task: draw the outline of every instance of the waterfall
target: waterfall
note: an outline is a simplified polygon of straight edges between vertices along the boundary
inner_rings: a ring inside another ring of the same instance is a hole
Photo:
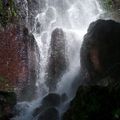
[[[66,36],[66,53],[68,57],[68,60],[70,64],[68,66],[68,71],[62,76],[61,81],[58,86],[58,91],[60,91],[64,89],[66,84],[71,84],[72,80],[71,77],[73,78],[80,67],[79,59],[79,52],[81,43],[83,39],[84,34],[87,32],[87,28],[88,26],[91,22],[96,20],[103,11],[102,10],[99,5],[99,3],[95,0],[75,0],[77,1],[71,0],[46,0],[44,4],[46,5],[36,17],[36,20],[34,28],[34,35],[39,47],[41,59],[40,57],[40,77],[36,84],[38,88],[38,92],[40,96],[45,94],[49,91],[48,90],[45,84],[46,67],[49,59],[49,52],[48,52],[50,48],[51,35],[52,31],[56,28],[61,28],[64,32]],[[70,80],[69,81],[69,82],[66,81]]]
[[[73,98],[75,93],[73,95],[72,92],[72,87],[71,86],[80,69],[80,47],[84,36],[90,23],[95,20],[98,19],[103,12],[97,0],[40,0],[40,7],[41,9],[38,14],[35,18],[35,24],[33,28],[33,33],[39,47],[40,57],[40,68],[39,79],[38,79],[36,84],[37,88],[37,99],[29,103],[27,102],[17,103],[19,104],[15,107],[20,111],[20,115],[12,119],[15,120],[37,120],[36,116],[35,118],[34,118],[31,113],[34,112],[32,111],[43,103],[39,103],[45,95],[49,94],[49,89],[47,85],[46,84],[46,77],[48,73],[46,72],[48,67],[46,66],[48,65],[51,52],[51,35],[56,28],[58,28],[62,30],[65,36],[65,58],[67,62],[67,66],[63,74],[59,77],[59,81],[57,81],[56,88],[54,92],[61,95],[66,94],[68,101]],[[66,109],[64,104],[64,108],[62,105],[59,109],[57,107],[58,111],[65,109]]]

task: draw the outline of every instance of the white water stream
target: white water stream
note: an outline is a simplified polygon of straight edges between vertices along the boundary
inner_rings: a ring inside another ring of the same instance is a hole
[[[48,89],[45,83],[46,68],[48,61],[49,56],[48,52],[50,47],[51,34],[54,29],[57,28],[62,28],[65,34],[66,38],[66,56],[67,54],[69,64],[67,69],[63,76],[61,76],[61,80],[60,81],[57,85],[57,89],[55,92],[59,94],[61,94],[66,93],[69,99],[74,96],[71,96],[71,85],[80,68],[80,48],[83,38],[83,37],[87,31],[89,24],[99,18],[99,17],[103,12],[97,0],[40,0],[40,5],[45,5],[41,7],[40,13],[35,17],[36,21],[34,27],[34,35],[39,47],[40,57],[40,70],[39,79],[36,84],[37,86],[37,93],[38,99],[30,103],[25,102],[21,103],[18,104],[17,108],[21,111],[20,115],[13,119],[18,120],[36,120],[38,119],[32,117],[31,113],[33,109],[39,106],[40,101],[45,94],[48,94]]]

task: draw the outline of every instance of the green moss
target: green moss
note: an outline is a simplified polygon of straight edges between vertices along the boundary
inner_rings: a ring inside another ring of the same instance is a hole
[[[13,18],[17,16],[16,9],[14,3],[14,1],[12,0],[8,0],[8,1],[7,5],[5,5],[3,4],[3,0],[0,0],[0,24],[3,26],[5,26],[9,23],[13,22]]]

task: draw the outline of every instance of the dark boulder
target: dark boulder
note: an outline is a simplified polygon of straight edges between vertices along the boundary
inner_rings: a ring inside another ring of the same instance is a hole
[[[110,20],[98,20],[98,21],[91,23],[89,27],[88,31],[84,38],[83,44],[82,44],[80,56],[81,60],[81,70],[84,75],[88,79],[90,83],[98,82],[98,79],[102,79],[103,78],[109,74],[112,77],[117,77],[120,72],[119,66],[120,66],[120,45],[120,23]]]
[[[60,95],[59,95],[55,93],[50,93],[44,97],[41,102],[40,106],[38,107],[34,110],[32,116],[33,114],[33,118],[34,117],[41,115],[43,113],[47,113],[44,111],[50,111],[50,113],[52,109],[52,112],[54,108],[58,108],[62,105],[60,104],[64,104],[64,103],[67,99],[67,98],[66,94]],[[57,116],[56,112],[55,113]]]
[[[60,95],[59,95],[55,93],[51,93],[47,95],[42,99],[41,104],[40,106],[33,111],[33,115],[34,117],[41,114],[42,112],[49,108],[54,107],[59,107],[61,103],[62,100]],[[62,98],[63,98],[63,97],[62,96]]]
[[[61,101],[61,96],[55,93],[51,93],[49,94],[43,98],[42,103],[40,103],[44,106],[49,107],[53,106],[56,107],[60,105]]]
[[[16,104],[17,100],[16,95],[14,92],[8,92],[0,91],[0,120],[10,120],[10,117],[11,119],[14,115],[13,109]]]
[[[38,120],[59,120],[59,113],[57,109],[53,107],[52,107],[50,108],[49,108],[42,112],[38,118]]]
[[[39,12],[40,8],[39,10],[40,7],[39,6],[39,0],[31,0],[33,1],[29,0],[21,0],[23,1],[19,0],[15,0],[15,5],[19,19],[19,23],[29,28],[29,30],[33,30],[32,29],[35,23],[35,17]]]
[[[65,34],[63,30],[59,28],[55,28],[57,29],[53,30],[51,37],[50,50],[49,61],[47,67],[46,85],[47,85],[50,91],[54,91],[56,88],[56,86],[58,82],[62,76],[65,71],[67,67],[66,51],[65,50],[66,45]]]

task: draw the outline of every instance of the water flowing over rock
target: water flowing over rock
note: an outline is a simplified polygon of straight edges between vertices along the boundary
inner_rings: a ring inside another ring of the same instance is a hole
[[[41,102],[41,105],[33,111],[33,117],[38,117],[38,120],[40,119],[41,120],[49,120],[51,117],[51,120],[59,120],[59,113],[58,109],[61,105],[62,104],[63,104],[65,99],[63,99],[67,97],[63,95],[59,95],[55,93],[50,93],[44,97]]]
[[[76,96],[72,101],[69,109],[65,114],[63,117],[64,120],[78,120],[82,119],[87,120],[100,120],[104,119],[111,120],[119,119],[120,115],[118,111],[120,110],[120,103],[117,101],[120,101],[119,91],[120,89],[120,75],[119,77],[120,71],[120,52],[119,54],[120,48],[120,23],[110,20],[98,20],[90,24],[88,31],[84,38],[83,45],[82,43],[80,58],[81,56],[81,71],[83,71],[79,74],[83,74],[84,78],[83,78],[85,85],[84,84],[80,86],[77,92]]]
[[[67,67],[66,50],[65,52],[66,43],[65,34],[63,30],[59,28],[57,28],[52,32],[51,39],[50,48],[50,52],[47,70],[47,74],[46,83],[50,91],[54,91],[52,90],[56,89],[57,83],[64,73]]]
[[[29,100],[32,98],[35,91],[35,84],[37,77],[38,68],[36,67],[39,67],[38,62],[39,55],[38,50],[38,48],[34,38],[32,34],[29,34],[28,29],[21,26],[13,25],[8,25],[10,26],[6,26],[6,28],[0,30],[0,83],[0,90],[8,90],[13,91],[15,90],[18,96],[18,99],[21,100]]]

